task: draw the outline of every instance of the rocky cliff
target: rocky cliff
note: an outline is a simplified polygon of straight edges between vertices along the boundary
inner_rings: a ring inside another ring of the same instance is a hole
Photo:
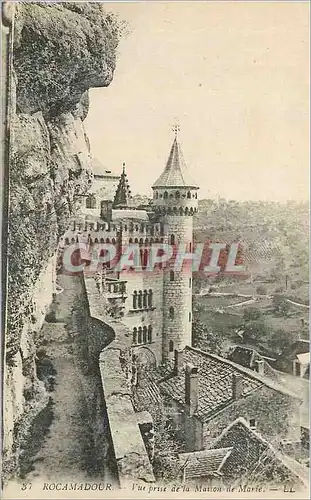
[[[12,100],[11,119],[12,147],[10,157],[10,188],[8,264],[8,325],[6,339],[5,408],[5,425],[6,433],[4,445],[6,474],[10,474],[18,465],[19,445],[33,417],[47,402],[44,386],[37,378],[35,361],[36,351],[36,333],[40,330],[53,293],[53,276],[58,237],[63,233],[77,209],[81,199],[92,183],[92,163],[88,139],[85,133],[83,123],[88,111],[88,88],[108,86],[113,78],[120,27],[114,17],[104,12],[100,3],[21,3],[17,5],[15,14]]]

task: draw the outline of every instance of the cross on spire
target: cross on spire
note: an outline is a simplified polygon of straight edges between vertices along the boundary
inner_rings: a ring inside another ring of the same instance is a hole
[[[175,134],[175,138],[177,137],[178,133],[179,131],[180,133],[180,128],[179,124],[174,124],[172,128],[172,129]]]

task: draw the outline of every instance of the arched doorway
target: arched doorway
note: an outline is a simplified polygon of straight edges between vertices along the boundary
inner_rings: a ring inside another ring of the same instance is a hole
[[[138,346],[133,349],[132,353],[133,359],[133,364],[135,368],[137,375],[137,381],[139,384],[139,381],[147,376],[148,372],[153,372],[157,365],[156,356],[150,348],[146,346]]]

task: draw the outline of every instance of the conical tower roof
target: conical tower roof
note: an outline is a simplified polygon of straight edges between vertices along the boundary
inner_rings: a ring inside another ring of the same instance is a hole
[[[177,139],[177,136],[175,136],[170,152],[168,160],[165,168],[163,172],[157,180],[153,185],[152,188],[178,187],[183,188],[183,187],[192,188],[198,188],[198,186],[189,173],[185,162],[183,156],[180,145]]]
[[[116,191],[113,203],[113,208],[128,208],[130,205],[131,196],[131,192],[127,176],[125,169],[125,162],[123,165],[123,169]]]

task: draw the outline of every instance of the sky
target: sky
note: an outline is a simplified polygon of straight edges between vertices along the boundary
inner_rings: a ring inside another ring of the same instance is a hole
[[[90,110],[84,125],[90,140],[92,153],[109,169],[120,172],[125,161],[132,192],[151,195],[150,187],[164,169],[174,135],[172,129],[175,122],[180,124],[179,139],[188,168],[200,187],[200,198],[221,196],[228,199],[278,201],[309,199],[309,4],[301,2],[145,2],[106,3],[106,9],[118,13],[120,18],[128,22],[129,34],[120,41],[115,78],[108,88],[90,89]]]

